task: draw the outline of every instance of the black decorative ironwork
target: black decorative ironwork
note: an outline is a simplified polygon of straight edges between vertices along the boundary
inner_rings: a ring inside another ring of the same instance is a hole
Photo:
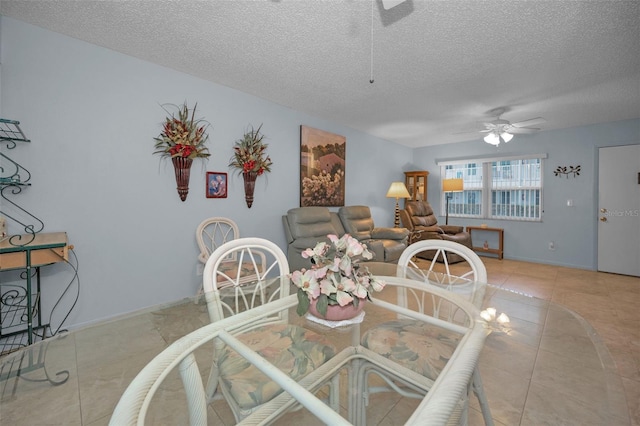
[[[0,215],[9,218],[23,227],[25,235],[12,235],[9,239],[9,243],[14,246],[24,246],[30,243],[35,239],[35,235],[44,228],[44,223],[38,218],[11,200],[5,193],[18,194],[22,191],[22,186],[15,184],[0,187],[0,197],[4,200],[3,204],[3,210],[0,210]],[[6,202],[13,206],[18,213],[22,213],[26,220],[14,214],[10,215],[5,208]]]
[[[63,385],[70,376],[69,370],[62,370],[56,373],[55,376],[51,375],[47,368],[46,361],[47,351],[50,341],[45,341],[37,345],[31,347],[15,355],[9,355],[0,362],[0,383],[8,381],[14,377],[15,383],[11,386],[0,386],[0,400],[15,397],[18,379],[20,379],[31,382],[47,382],[54,386]],[[26,374],[34,371],[40,371],[44,373],[44,378],[37,378]],[[11,394],[6,394],[7,391],[11,391]]]
[[[2,292],[0,295],[0,354],[11,352],[29,344],[28,337],[25,332],[27,330],[29,318],[29,301],[31,301],[31,314],[33,322],[32,328],[35,332],[41,330],[43,339],[48,325],[42,324],[42,319],[40,313],[40,295],[38,289],[30,297],[27,293],[27,288],[21,285],[13,284],[3,284],[0,288]],[[20,275],[20,279],[26,279],[26,271],[22,271]],[[37,274],[37,268],[30,272],[33,275]],[[39,337],[34,332],[34,337]],[[17,336],[20,338],[13,338]]]
[[[26,137],[22,130],[21,130],[19,121],[0,118],[0,141],[6,141],[10,143],[8,147],[10,150],[16,146],[16,142],[31,142]]]
[[[35,240],[36,234],[44,229],[44,222],[11,200],[8,196],[20,194],[23,188],[30,185],[31,173],[21,165],[1,152],[2,162],[0,169],[0,214],[24,227],[24,235],[13,235],[7,239],[10,246],[25,248],[27,266],[19,275],[20,279],[28,281],[26,286],[0,283],[0,356],[5,356],[0,364],[0,383],[15,377],[16,384],[12,387],[0,386],[0,400],[5,397],[4,392],[9,387],[14,395],[18,379],[35,382],[47,382],[55,386],[65,383],[69,377],[69,371],[64,370],[51,375],[46,366],[46,355],[49,342],[43,342],[13,355],[9,354],[34,343],[39,338],[44,341],[50,324],[43,324],[40,299],[41,292],[39,267],[32,269],[30,262],[30,250],[25,247]],[[0,144],[6,144],[6,148],[10,150],[16,148],[18,142],[30,142],[21,129],[18,121],[0,118]],[[28,377],[24,374],[37,370],[44,373],[44,378]],[[7,253],[16,252],[12,247],[2,247]],[[35,275],[37,286],[33,289],[30,282]],[[11,214],[7,213],[6,206],[10,208]]]
[[[32,242],[35,238],[35,234],[41,231],[44,227],[44,223],[35,216],[11,200],[8,196],[20,194],[25,186],[30,186],[31,173],[27,169],[1,152],[0,155],[4,161],[0,167],[0,197],[7,203],[1,202],[2,210],[0,210],[0,215],[8,218],[22,226],[25,235],[14,235],[9,238],[9,243],[13,246],[24,246]],[[20,126],[18,121],[4,119],[0,118],[0,143],[6,144],[7,149],[13,149],[17,146],[17,142],[31,142],[26,137]],[[6,203],[13,207],[10,215],[6,209]]]
[[[569,175],[573,174],[573,177],[576,177],[580,175],[581,168],[580,164],[576,166],[558,166],[554,172],[554,175],[557,177],[566,176],[568,179]]]
[[[14,161],[10,158],[0,152],[0,156],[5,159],[9,162],[11,166],[9,171],[6,170],[5,165],[8,163],[3,162],[4,166],[0,166],[0,183],[7,185],[31,185],[28,183],[31,178],[30,172],[18,163]]]

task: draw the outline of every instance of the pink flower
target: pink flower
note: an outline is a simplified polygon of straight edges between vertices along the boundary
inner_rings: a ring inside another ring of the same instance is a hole
[[[325,242],[320,242],[316,244],[316,245],[313,249],[309,248],[305,249],[301,254],[303,258],[318,257],[323,256],[326,251],[328,244]]]
[[[353,297],[348,293],[356,288],[352,280],[343,277],[339,283],[336,279],[336,274],[332,274],[320,282],[321,293],[328,296],[336,293],[336,300],[340,306],[345,306],[353,301]]]
[[[351,257],[352,256],[356,256],[360,255],[364,252],[364,248],[362,244],[356,239],[350,236],[346,239],[346,255]]]
[[[348,256],[346,255],[339,259],[337,257],[336,259],[339,263],[339,269],[343,272],[345,276],[351,276],[352,274],[352,259]]]
[[[315,274],[313,270],[307,270],[303,269],[300,271],[294,271],[291,275],[291,279],[295,285],[303,290],[313,299],[317,298],[320,293],[320,287],[316,279]]]
[[[327,236],[329,242],[318,242],[314,248],[308,248],[302,251],[303,258],[312,260],[312,267],[310,271],[303,269],[292,274],[292,279],[295,285],[299,287],[298,291],[299,303],[297,312],[300,316],[306,313],[311,299],[320,299],[318,306],[322,309],[330,305],[346,306],[356,300],[363,300],[369,297],[371,291],[380,291],[384,288],[385,283],[374,278],[366,266],[359,265],[360,259],[371,259],[373,256],[366,246],[348,234],[346,234],[339,238],[334,233]]]
[[[366,287],[360,283],[357,283],[353,292],[353,294],[357,297],[362,299],[367,297],[368,291],[367,287]]]

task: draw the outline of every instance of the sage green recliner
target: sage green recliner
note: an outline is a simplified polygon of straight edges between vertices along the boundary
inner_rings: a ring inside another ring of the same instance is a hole
[[[375,227],[369,206],[344,206],[339,209],[338,215],[346,233],[350,234],[361,242],[366,244],[370,251],[374,252],[374,258],[372,261],[392,263],[396,263],[404,250],[408,245],[408,239],[410,232],[404,228],[380,227]]]
[[[366,245],[375,256],[371,261],[397,263],[401,254],[408,244],[409,231],[403,228],[375,228],[369,206],[353,206],[341,207],[337,213],[330,210],[326,207],[313,207],[306,207],[292,208],[282,217],[287,245],[287,257],[291,270],[297,270],[311,267],[310,260],[302,258],[301,254],[303,250],[314,247],[319,242],[324,241],[329,242],[327,235],[333,234],[339,237],[348,233]]]
[[[340,237],[345,233],[344,229],[336,213],[331,211],[326,207],[300,207],[288,210],[287,214],[282,217],[284,227],[287,246],[287,257],[291,270],[298,270],[302,268],[310,269],[311,265],[310,260],[302,258],[301,254],[303,250],[314,247],[319,242],[324,241],[329,242],[327,235],[334,234]]]

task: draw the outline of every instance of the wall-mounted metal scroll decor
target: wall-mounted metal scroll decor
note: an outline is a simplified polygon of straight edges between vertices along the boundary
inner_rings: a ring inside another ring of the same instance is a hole
[[[2,199],[0,203],[0,215],[10,219],[22,226],[24,230],[24,235],[12,235],[9,240],[10,244],[16,246],[23,246],[28,244],[35,238],[35,234],[41,231],[44,227],[44,223],[35,216],[11,200],[9,196],[21,193],[23,188],[31,185],[30,183],[31,175],[28,170],[1,152],[2,162],[0,166],[0,196]],[[0,144],[5,145],[8,150],[16,148],[18,142],[31,142],[26,137],[20,127],[18,121],[3,119],[0,118]]]
[[[573,177],[576,177],[580,175],[581,168],[580,164],[576,166],[558,166],[554,172],[555,177],[560,177],[565,176],[569,179],[569,175],[573,175]]]

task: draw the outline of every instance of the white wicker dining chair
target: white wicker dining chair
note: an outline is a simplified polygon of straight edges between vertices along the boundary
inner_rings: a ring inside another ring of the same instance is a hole
[[[436,239],[429,239],[413,243],[404,250],[398,262],[397,275],[404,278],[409,278],[442,288],[452,292],[469,301],[480,310],[482,307],[487,281],[486,267],[478,255],[466,246],[455,242]],[[388,345],[387,341],[377,341],[390,335],[384,331],[379,333],[376,332],[387,327],[392,334],[396,345],[402,346],[416,337],[412,335],[413,320],[400,318],[391,324],[382,324],[363,335],[363,346],[373,349],[378,346]],[[425,395],[415,389],[406,390],[381,375],[374,366],[364,365],[360,374],[369,394],[394,390],[406,396],[419,398]],[[433,299],[429,301],[423,300],[418,294],[413,294],[411,300],[421,312],[429,311],[432,315],[447,321],[457,323],[465,321],[466,316],[448,304],[441,305],[441,300]],[[478,398],[485,425],[494,425],[479,372],[476,365],[469,388]],[[410,302],[406,288],[398,288],[397,301],[398,306],[407,307]],[[388,386],[370,387],[367,382],[369,373],[381,376]],[[466,402],[459,420],[461,424],[466,424],[468,408]],[[463,262],[456,261],[455,265],[448,262],[449,254],[455,254],[462,258]],[[426,251],[431,251],[431,260],[425,260],[415,255]],[[407,364],[408,369],[416,365]]]
[[[217,248],[230,241],[240,238],[239,226],[231,219],[223,217],[211,217],[201,222],[197,228],[196,233],[196,240],[200,251],[197,259],[205,265],[211,255]],[[260,251],[258,255],[263,257],[255,264],[261,269],[252,274],[243,274],[241,283],[250,282],[260,275],[265,273],[266,260]],[[237,264],[236,258],[237,254],[233,252],[225,260],[224,258],[219,267],[219,270],[234,269]],[[234,285],[230,282],[226,282],[219,280],[217,284],[219,288]],[[244,271],[249,271],[254,265],[250,262],[245,262],[244,267]],[[203,294],[204,289],[201,287],[198,293],[199,296]]]
[[[216,248],[229,241],[239,238],[240,234],[238,225],[231,219],[223,217],[213,217],[203,220],[198,226],[196,232],[196,239],[200,252],[197,259],[202,263],[205,264],[210,256]]]
[[[290,282],[288,278],[289,268],[286,256],[275,243],[260,238],[240,238],[228,242],[217,248],[207,260],[204,271],[203,286],[210,320],[214,322],[289,295]],[[323,337],[304,328],[289,324],[286,310],[273,316],[264,317],[234,332],[241,341],[296,380],[302,378],[335,355],[335,348]],[[224,397],[238,422],[283,391],[278,385],[222,342],[215,339],[213,363],[206,389],[208,403],[220,396]],[[338,376],[329,382],[329,405],[338,411]],[[236,264],[235,268],[229,268],[228,261],[234,257]],[[252,277],[250,281],[245,280],[247,276]]]
[[[403,274],[411,275],[410,277],[439,286],[462,296],[481,309],[485,293],[486,284],[488,279],[486,268],[480,257],[473,251],[464,245],[451,241],[435,239],[429,239],[416,242],[407,247],[401,255],[398,264]],[[432,251],[432,260],[423,259],[415,255],[426,251]],[[448,260],[452,253],[465,260],[451,265]]]

